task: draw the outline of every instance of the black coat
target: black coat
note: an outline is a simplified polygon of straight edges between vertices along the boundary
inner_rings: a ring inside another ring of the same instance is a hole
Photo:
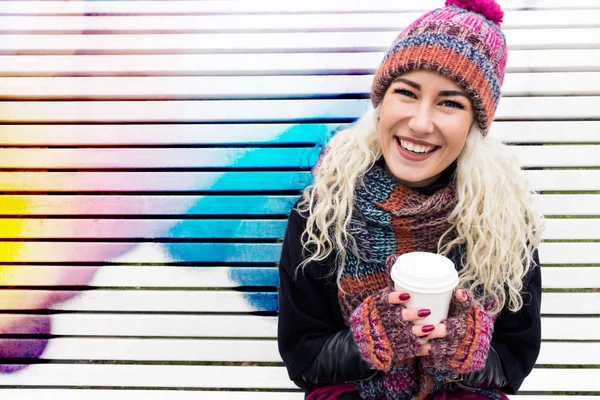
[[[288,221],[279,268],[280,277],[278,339],[279,350],[291,379],[307,392],[324,385],[366,379],[374,374],[362,359],[340,311],[337,294],[336,275],[330,273],[334,267],[333,256],[321,264],[309,263],[304,273],[296,270],[302,259],[301,235],[306,225],[306,219],[299,214],[294,206]],[[505,308],[496,319],[490,350],[484,371],[463,377],[468,386],[493,388],[497,387],[509,394],[515,394],[525,378],[531,371],[539,354],[541,339],[540,305],[541,301],[541,274],[537,250],[534,254],[535,266],[525,278],[523,292],[524,305],[520,311],[514,313]]]

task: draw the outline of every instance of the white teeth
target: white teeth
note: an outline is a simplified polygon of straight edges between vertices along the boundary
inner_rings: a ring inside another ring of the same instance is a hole
[[[436,146],[430,146],[418,145],[408,141],[400,139],[400,145],[407,150],[417,153],[426,153],[430,152],[434,150]]]

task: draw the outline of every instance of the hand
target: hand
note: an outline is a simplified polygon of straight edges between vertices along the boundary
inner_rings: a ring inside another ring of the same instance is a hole
[[[427,340],[446,337],[447,333],[446,324],[442,322],[441,323],[429,325],[413,325],[412,330],[413,334],[419,338]],[[402,311],[402,318],[411,323],[425,318],[431,313],[429,309],[411,308],[404,308]],[[405,304],[410,298],[410,294],[403,292],[391,292],[389,295],[389,300],[390,304]],[[455,298],[458,303],[465,303],[469,300],[469,296],[466,290],[462,289],[458,289],[455,293]],[[430,343],[425,343],[421,345],[419,356],[425,356],[429,355],[432,347]]]

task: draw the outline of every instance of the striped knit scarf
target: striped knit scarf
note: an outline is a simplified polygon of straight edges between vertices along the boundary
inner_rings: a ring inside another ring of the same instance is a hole
[[[386,259],[393,254],[400,255],[411,251],[437,252],[437,243],[442,234],[450,228],[448,217],[457,204],[456,177],[453,173],[448,184],[429,196],[397,183],[378,162],[364,176],[363,185],[358,185],[355,195],[353,214],[348,230],[356,240],[358,259],[351,250],[347,252],[338,298],[344,318],[349,322],[352,312],[360,306],[366,298],[375,294],[381,289],[393,286],[386,265]],[[453,376],[452,372],[422,367],[418,358],[393,362],[389,370],[381,373],[368,380],[357,383],[357,388],[362,398],[371,400],[392,399],[422,399],[441,389],[445,391],[457,390],[456,385],[445,383]],[[500,399],[506,398],[495,392],[475,393],[473,398]],[[458,252],[454,251],[449,256],[460,264]]]

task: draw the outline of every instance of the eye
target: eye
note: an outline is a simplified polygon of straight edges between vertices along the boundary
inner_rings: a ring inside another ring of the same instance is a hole
[[[462,104],[456,101],[448,100],[446,100],[441,103],[441,104],[448,107],[460,109],[465,109],[465,106]]]
[[[408,90],[404,89],[395,89],[394,92],[407,97],[416,98],[416,95],[412,92]]]

